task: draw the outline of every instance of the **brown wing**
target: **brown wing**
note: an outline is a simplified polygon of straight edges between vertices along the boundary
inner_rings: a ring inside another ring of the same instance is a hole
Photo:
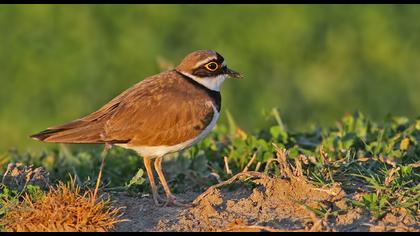
[[[176,74],[171,74],[170,77],[159,80],[149,84],[145,90],[140,90],[123,100],[110,118],[106,121],[104,136],[106,140],[130,140],[129,144],[135,146],[144,146],[174,145],[196,137],[203,131],[212,120],[214,113],[211,102],[206,94],[193,88],[192,85],[187,82]]]

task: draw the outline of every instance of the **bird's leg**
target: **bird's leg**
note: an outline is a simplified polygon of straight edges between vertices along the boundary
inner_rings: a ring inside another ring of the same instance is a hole
[[[154,201],[156,206],[162,206],[162,204],[158,202],[160,198],[157,191],[157,187],[156,187],[152,170],[152,168],[151,164],[152,160],[148,157],[145,156],[144,159],[144,163],[147,173],[151,187]]]
[[[190,206],[190,204],[186,204],[178,202],[177,203],[176,197],[172,194],[164,176],[162,169],[162,157],[157,157],[154,163],[155,169],[158,175],[166,194],[167,200],[165,204],[166,206],[169,202],[170,203],[176,206]]]
[[[161,166],[162,158],[163,157],[157,157],[154,163],[155,169],[158,174],[160,180],[162,184],[165,191],[167,197],[170,198],[175,198],[175,197],[171,192],[169,187],[168,186],[162,170],[162,164]]]

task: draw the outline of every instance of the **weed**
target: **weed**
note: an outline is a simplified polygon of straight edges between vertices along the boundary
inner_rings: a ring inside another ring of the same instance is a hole
[[[9,207],[9,211],[0,220],[0,225],[3,226],[5,231],[9,231],[20,232],[24,231],[29,232],[50,231],[107,231],[112,230],[116,223],[123,221],[120,217],[120,209],[110,207],[110,199],[102,199],[95,201],[94,191],[89,190],[82,193],[79,187],[73,182],[66,184],[60,182],[55,188],[51,188],[42,198],[35,198],[29,194],[25,194],[21,203],[17,204],[8,200],[6,201],[6,205],[13,204],[13,208]]]

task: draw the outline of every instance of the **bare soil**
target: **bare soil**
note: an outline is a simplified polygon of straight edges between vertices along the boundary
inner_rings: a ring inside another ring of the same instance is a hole
[[[199,193],[189,192],[177,195],[178,199],[191,202],[196,198],[192,207],[156,207],[153,203],[151,196],[141,197],[131,197],[122,193],[112,195],[116,206],[124,207],[124,213],[123,217],[130,220],[118,224],[116,231],[420,231],[420,226],[417,219],[401,209],[397,209],[379,220],[375,219],[367,212],[359,208],[352,208],[346,199],[357,199],[361,194],[347,195],[338,184],[328,188],[318,188],[307,181],[304,176],[287,178],[274,178],[261,174],[257,177],[240,178],[225,186],[210,188],[198,199]],[[321,214],[316,214],[313,209],[321,209]]]

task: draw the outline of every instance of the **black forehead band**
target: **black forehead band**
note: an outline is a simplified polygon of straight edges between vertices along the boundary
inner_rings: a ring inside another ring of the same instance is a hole
[[[216,57],[216,61],[218,64],[222,64],[224,60],[224,59],[220,54],[216,52],[217,58]]]

